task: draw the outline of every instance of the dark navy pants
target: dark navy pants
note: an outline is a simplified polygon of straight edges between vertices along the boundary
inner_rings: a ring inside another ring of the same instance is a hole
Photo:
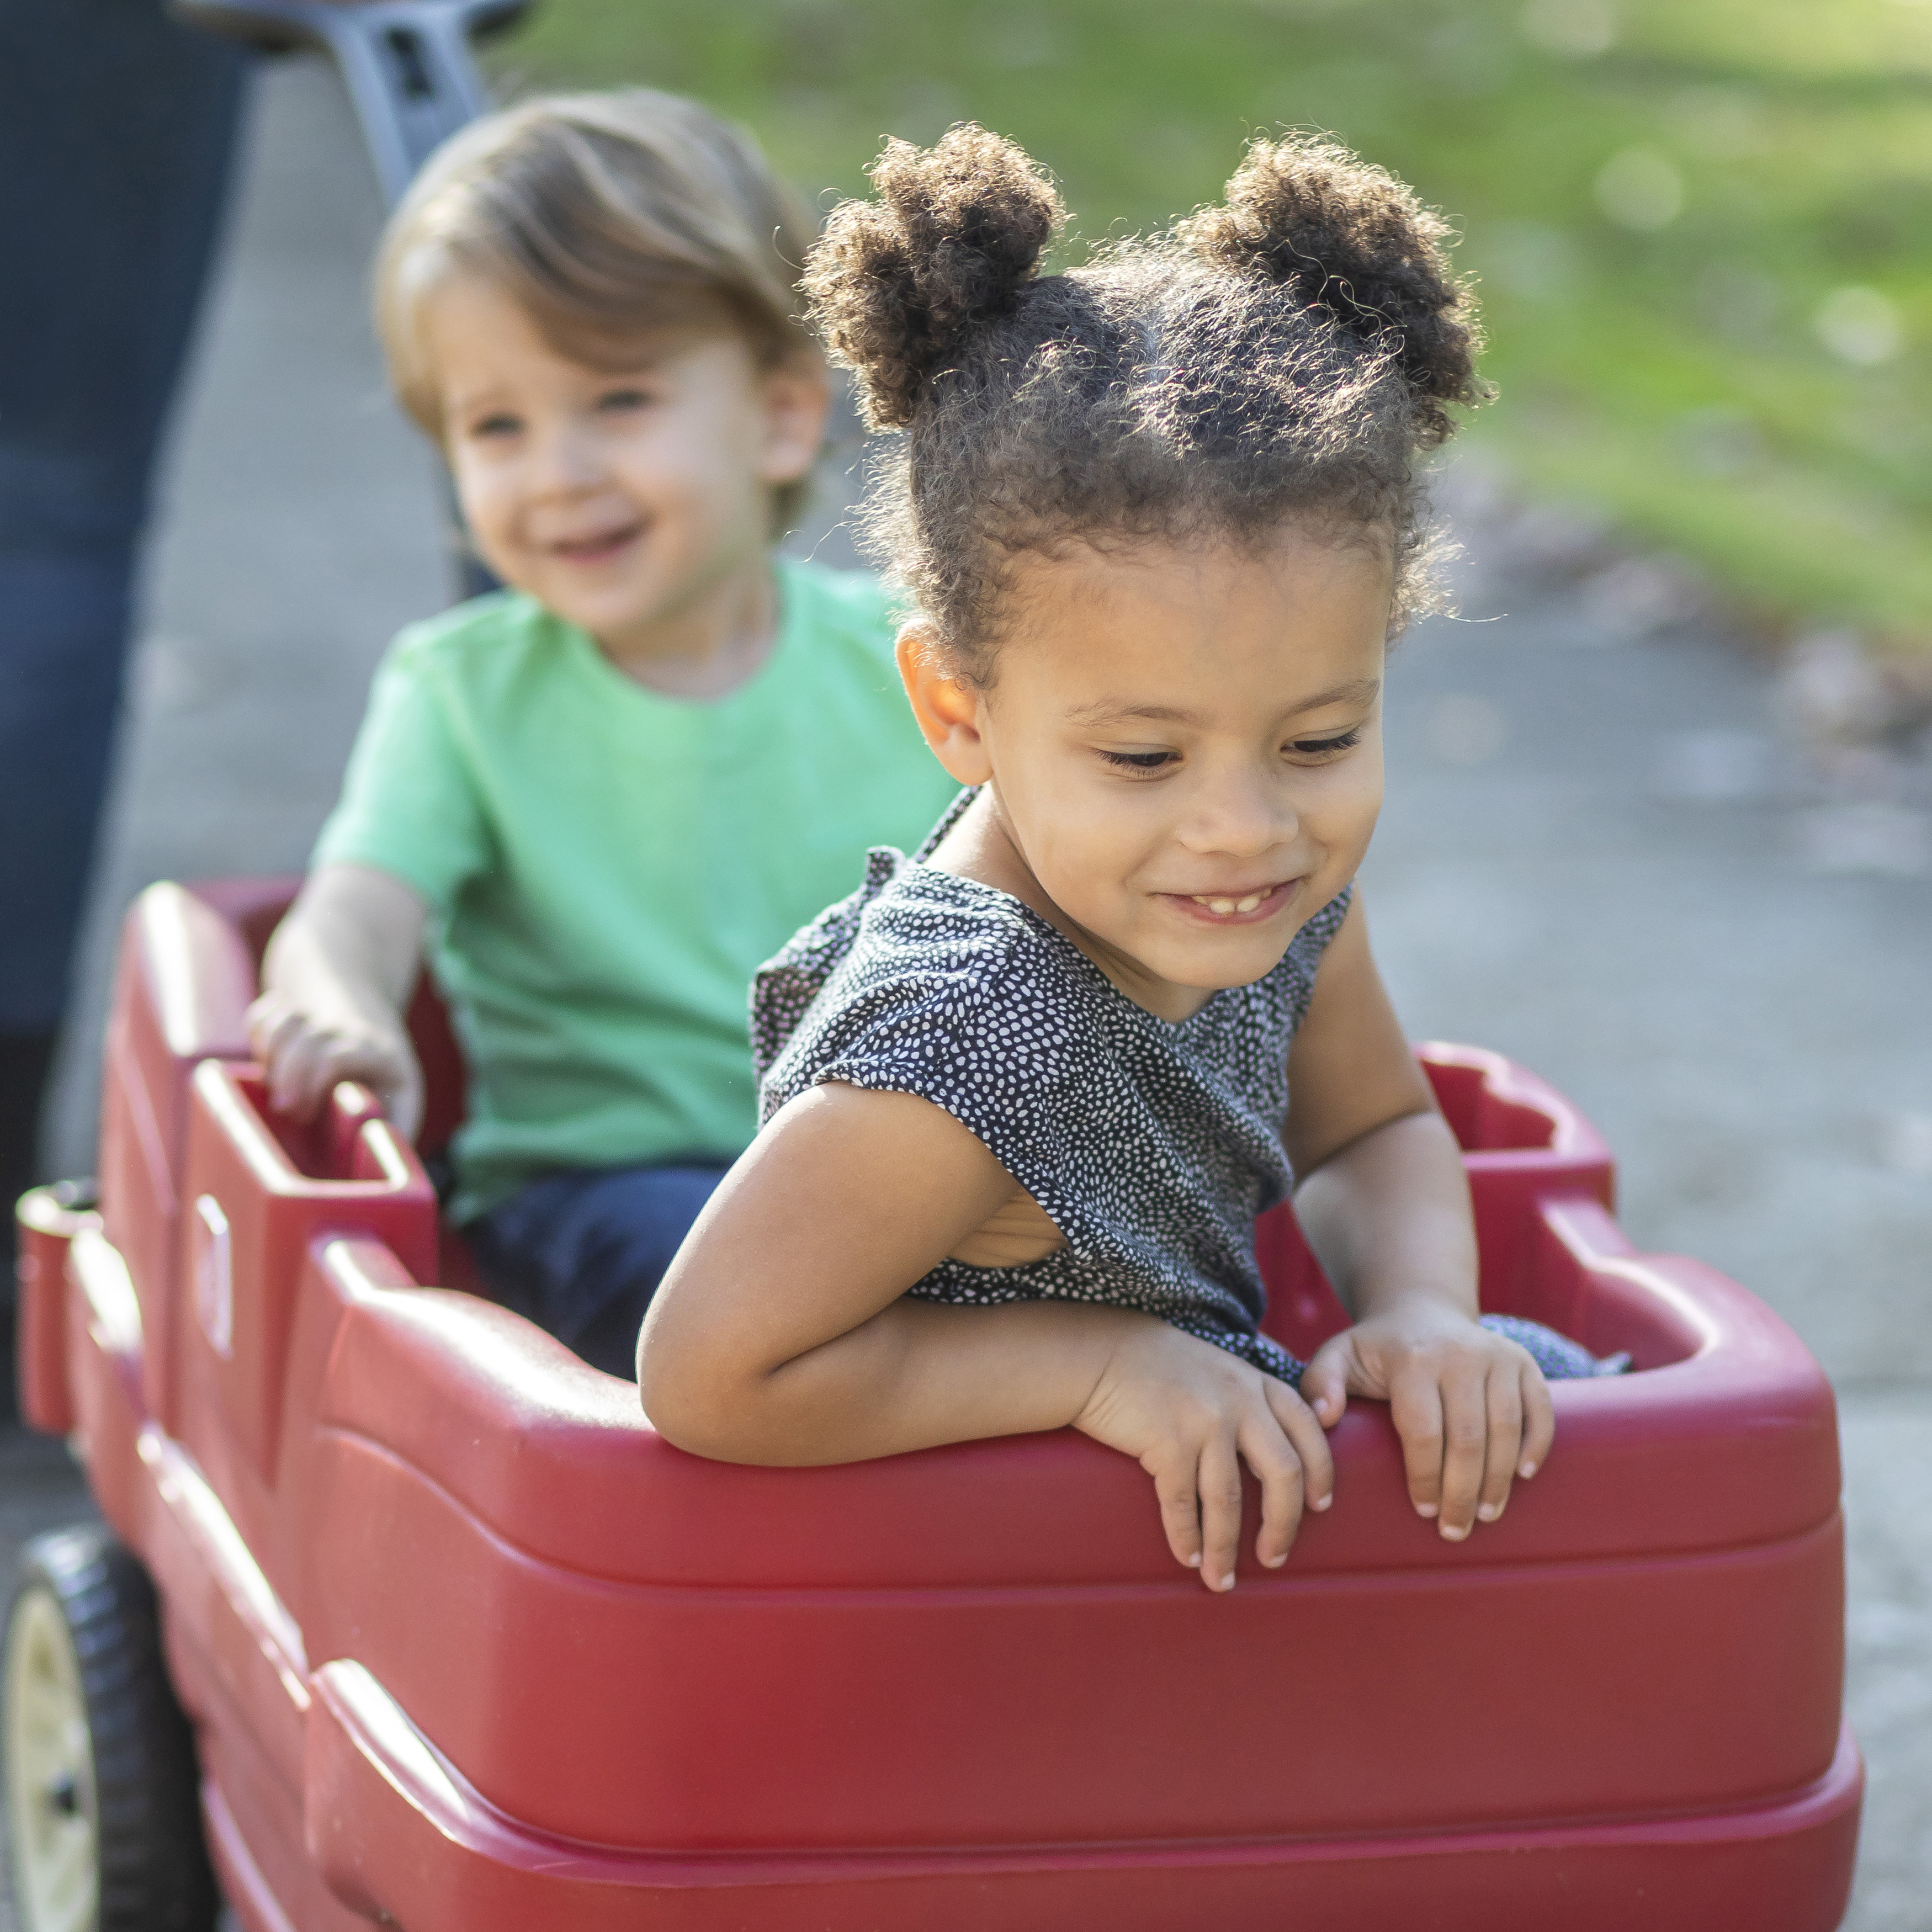
[[[550,1332],[596,1367],[634,1380],[638,1334],[651,1298],[686,1233],[727,1170],[727,1162],[567,1171],[537,1180],[463,1229],[484,1277],[499,1300]]]
[[[169,22],[158,0],[0,0],[0,1036],[50,1034],[62,1015],[120,699],[140,537],[148,507],[150,472],[219,224],[247,57],[239,48]]]

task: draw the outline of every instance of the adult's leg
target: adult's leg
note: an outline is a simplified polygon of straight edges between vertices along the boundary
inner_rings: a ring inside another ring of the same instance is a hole
[[[686,1233],[727,1170],[723,1163],[574,1171],[533,1182],[464,1230],[484,1279],[501,1299],[606,1372],[633,1378],[638,1336],[650,1299]]]
[[[137,544],[148,507],[150,470],[218,226],[246,57],[237,47],[174,25],[157,0],[0,0],[0,1186],[8,1204],[30,1176],[35,1122],[66,993],[122,691]]]

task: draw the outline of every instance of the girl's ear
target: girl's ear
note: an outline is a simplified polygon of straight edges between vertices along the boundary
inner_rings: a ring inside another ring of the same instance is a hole
[[[825,364],[816,356],[799,355],[778,364],[764,373],[761,381],[764,421],[764,446],[758,467],[759,481],[776,487],[796,482],[808,474],[824,446],[831,403],[830,379]]]
[[[896,653],[902,678],[919,727],[943,766],[962,786],[976,786],[988,782],[993,775],[981,728],[981,702],[980,693],[951,674],[940,647],[938,634],[929,620],[921,618],[909,621],[899,630]]]

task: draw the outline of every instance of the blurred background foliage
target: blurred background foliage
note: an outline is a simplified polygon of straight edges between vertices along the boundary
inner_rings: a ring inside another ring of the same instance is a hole
[[[732,0],[704,7],[641,0],[546,0],[496,51],[497,69],[518,88],[640,81],[692,94],[754,128],[787,175],[809,190],[856,193],[884,134],[927,141],[965,116],[1015,136],[1060,176],[1081,238],[1154,224],[1215,196],[1252,130],[1325,129],[1413,182],[1461,231],[1460,268],[1478,282],[1492,342],[1485,367],[1502,392],[1468,437],[1507,463],[1522,493],[1609,518],[1636,544],[1681,557],[1774,634],[1821,623],[1854,626],[1882,649],[1932,651],[1932,0]]]

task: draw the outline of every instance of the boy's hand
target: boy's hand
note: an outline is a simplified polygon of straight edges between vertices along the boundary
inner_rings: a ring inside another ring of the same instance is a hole
[[[248,1010],[248,1022],[251,1050],[266,1069],[270,1105],[303,1121],[314,1118],[338,1082],[358,1080],[373,1088],[382,1100],[392,1124],[405,1140],[412,1139],[421,1120],[422,1078],[406,1035],[352,1018],[326,1022],[301,1010],[272,990],[260,997]]]
[[[1285,1563],[1304,1506],[1324,1510],[1332,1499],[1333,1468],[1326,1438],[1314,1414],[1291,1388],[1222,1349],[1150,1316],[1122,1323],[1122,1335],[1073,1426],[1107,1445],[1135,1457],[1154,1479],[1168,1544],[1178,1562],[1201,1569],[1204,1583],[1216,1592],[1234,1588],[1242,1510],[1241,1462],[1244,1460],[1262,1485],[1262,1519],[1256,1546],[1258,1558],[1271,1569]]]
[[[1325,1428],[1340,1420],[1349,1394],[1388,1400],[1402,1444],[1410,1496],[1419,1515],[1436,1519],[1443,1538],[1462,1540],[1477,1521],[1494,1521],[1507,1504],[1513,1478],[1532,1477],[1548,1456],[1554,1432],[1553,1410],[1542,1372],[1525,1349],[1436,1300],[1419,1299],[1379,1312],[1328,1341],[1318,1351],[1302,1378],[1302,1393]]]

